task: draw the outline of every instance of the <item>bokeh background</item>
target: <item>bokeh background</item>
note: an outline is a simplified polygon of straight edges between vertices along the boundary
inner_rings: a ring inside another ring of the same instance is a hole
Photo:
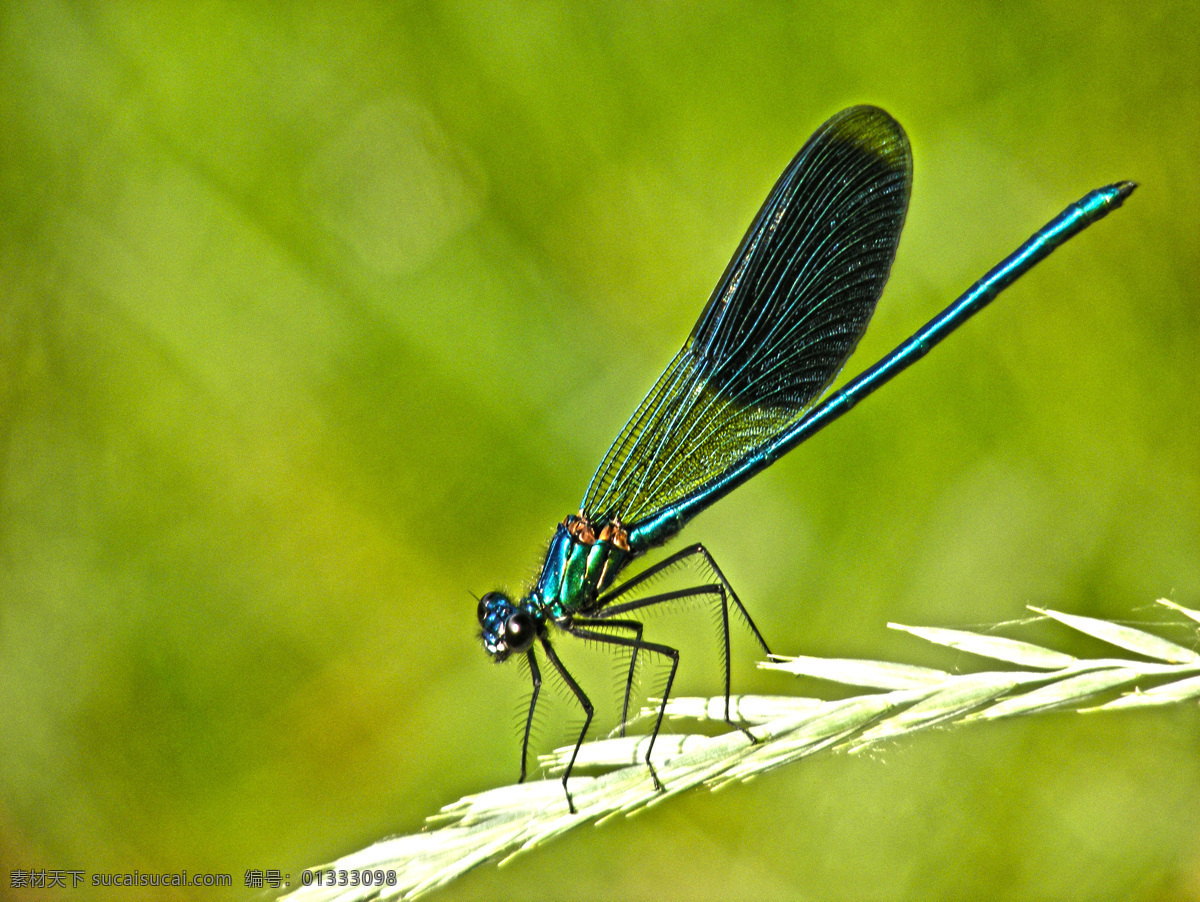
[[[825,117],[854,102],[881,104],[908,128],[916,157],[912,206],[892,279],[849,373],[884,354],[1071,200],[1118,178],[1142,183],[1127,206],[1059,251],[914,370],[688,528],[714,552],[778,651],[975,667],[886,630],[886,622],[971,627],[1023,619],[1030,604],[1154,624],[1158,596],[1200,607],[1200,7],[1184,2],[687,4],[67,3],[39,0],[0,8],[0,897],[55,898],[9,890],[9,870],[23,867],[232,872],[235,890],[112,891],[112,898],[243,899],[246,868],[298,869],[420,825],[444,803],[514,779],[527,678],[515,667],[495,668],[477,646],[474,594],[529,580],[556,522],[574,509],[608,442],[682,340],[763,197],[789,158]],[[817,758],[718,796],[697,792],[632,820],[582,830],[501,870],[485,865],[444,894],[461,899],[1200,899],[1200,715],[1188,707],[1128,715],[1056,715],[927,735],[867,756]],[[655,618],[649,632],[687,647],[712,628],[703,614]],[[744,635],[736,648],[738,687],[791,693],[813,689],[754,672]],[[716,660],[686,652],[681,692],[719,693]],[[1007,633],[1093,655],[1106,650],[1037,624]],[[551,705],[537,750],[564,739],[574,713]],[[592,694],[613,709],[608,677]]]

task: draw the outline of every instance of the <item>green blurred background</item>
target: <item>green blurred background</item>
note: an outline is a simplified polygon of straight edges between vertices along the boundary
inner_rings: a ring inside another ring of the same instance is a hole
[[[529,580],[556,522],[574,509],[607,444],[685,335],[756,209],[790,156],[828,115],[853,102],[883,105],[909,129],[916,163],[912,207],[890,285],[849,373],[886,352],[1065,205],[1094,187],[1128,177],[1143,185],[1126,207],[1069,244],[895,385],[696,521],[684,535],[711,548],[778,651],[977,667],[887,631],[887,621],[964,627],[1025,618],[1028,605],[1153,622],[1155,597],[1200,607],[1200,13],[1194,3],[788,4],[95,4],[4,3],[0,28],[0,897],[13,867],[219,871],[302,868],[420,824],[443,803],[515,778],[526,682],[518,667],[494,668],[477,644],[473,594]],[[1200,899],[1200,716],[1190,707],[1130,715],[1056,715],[924,736],[865,757],[823,756],[718,796],[697,792],[632,820],[582,830],[501,870],[484,866],[445,894],[462,899]],[[735,650],[737,686],[784,693],[814,688],[755,673],[744,636]],[[681,693],[718,693],[718,664],[703,651],[685,656]],[[655,618],[649,633],[685,646],[712,626],[702,615]],[[1086,654],[1106,652],[1045,626],[1009,633]],[[537,750],[564,740],[574,712],[551,705]],[[115,892],[113,898],[241,899],[236,891]],[[612,711],[606,662],[593,694]]]

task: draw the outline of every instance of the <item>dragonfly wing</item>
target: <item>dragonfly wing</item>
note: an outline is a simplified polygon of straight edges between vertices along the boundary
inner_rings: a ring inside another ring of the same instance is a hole
[[[733,257],[686,342],[614,441],[589,486],[581,510],[595,523],[619,517],[627,525],[641,520],[702,488],[795,422],[836,376],[864,333],[890,271],[908,206],[912,170],[910,146],[902,127],[882,109],[859,105],[835,115],[810,138],[778,180]]]

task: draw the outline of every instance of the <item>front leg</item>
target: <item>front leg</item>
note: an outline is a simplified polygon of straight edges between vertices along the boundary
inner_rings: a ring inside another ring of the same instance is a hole
[[[576,743],[570,760],[563,775],[562,782],[571,815],[577,813],[567,783],[582,744],[585,738],[594,714],[594,708],[588,697],[558,658],[546,636],[538,637],[550,662],[563,678],[585,711],[585,721]],[[528,722],[526,735],[528,739]],[[573,632],[568,627],[567,632]]]
[[[542,682],[534,651],[531,647],[526,653],[532,677],[532,694],[523,735],[520,776],[518,782],[523,783],[526,778],[526,768],[529,740],[537,702]]]

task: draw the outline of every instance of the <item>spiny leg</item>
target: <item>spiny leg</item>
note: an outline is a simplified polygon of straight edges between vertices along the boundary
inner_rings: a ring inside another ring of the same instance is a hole
[[[601,612],[596,618],[597,622],[606,623],[604,616],[608,614],[626,613],[643,608],[688,598],[707,595],[712,596],[719,600],[722,619],[722,635],[724,640],[723,659],[724,666],[725,708],[724,719],[729,726],[740,731],[753,743],[759,741],[745,726],[734,721],[730,715],[731,658],[728,622],[728,608],[725,588],[718,584],[707,584],[655,595],[618,605]]]
[[[653,605],[702,594],[719,594],[721,603],[725,680],[725,722],[743,732],[752,741],[757,742],[754,736],[743,726],[734,722],[730,715],[731,677],[731,661],[728,608],[727,600],[731,599],[766,654],[772,653],[749,613],[741,602],[729,581],[706,548],[698,542],[674,554],[647,569],[599,598],[596,605],[604,610],[591,614],[592,618],[603,619]],[[718,584],[695,587],[691,589],[659,594],[635,601],[616,604],[611,604],[645,581],[696,556],[701,556],[718,580]]]
[[[540,672],[536,660],[536,655],[531,647],[526,653],[531,673],[533,689],[523,737],[519,783],[523,783],[526,778],[526,764],[531,728],[542,681]]]
[[[631,690],[635,675],[638,646],[632,647],[629,669],[627,674],[620,728],[620,736],[625,737],[626,731],[629,705],[631,697]],[[635,641],[641,644],[644,625],[640,622],[631,620],[609,619],[604,616],[603,621],[604,626],[631,630],[634,634]]]
[[[567,781],[572,769],[593,717],[594,709],[588,697],[570,674],[554,652],[550,643],[545,637],[541,635],[540,641],[548,659],[565,681],[585,711],[585,721],[569,762],[562,778],[562,782],[568,803],[570,813],[577,813],[567,785]],[[610,639],[614,637],[605,637]]]
[[[635,653],[639,650],[660,654],[671,659],[672,662],[656,721],[646,753],[645,761],[650,771],[656,789],[662,791],[662,785],[650,759],[654,743],[660,730],[670,693],[679,663],[679,651],[669,646],[605,634],[592,629],[587,628],[589,622],[585,621],[583,626],[577,625],[581,622],[577,619],[574,626],[566,628],[568,632],[577,637],[633,649]],[[602,620],[598,625],[604,625]]]
[[[741,602],[728,579],[719,567],[708,550],[699,542],[673,554],[605,593],[597,600],[597,606],[608,609],[609,605],[645,581],[696,556],[702,557],[727,592],[766,654],[772,653],[749,613]],[[588,616],[596,617],[595,613]]]

